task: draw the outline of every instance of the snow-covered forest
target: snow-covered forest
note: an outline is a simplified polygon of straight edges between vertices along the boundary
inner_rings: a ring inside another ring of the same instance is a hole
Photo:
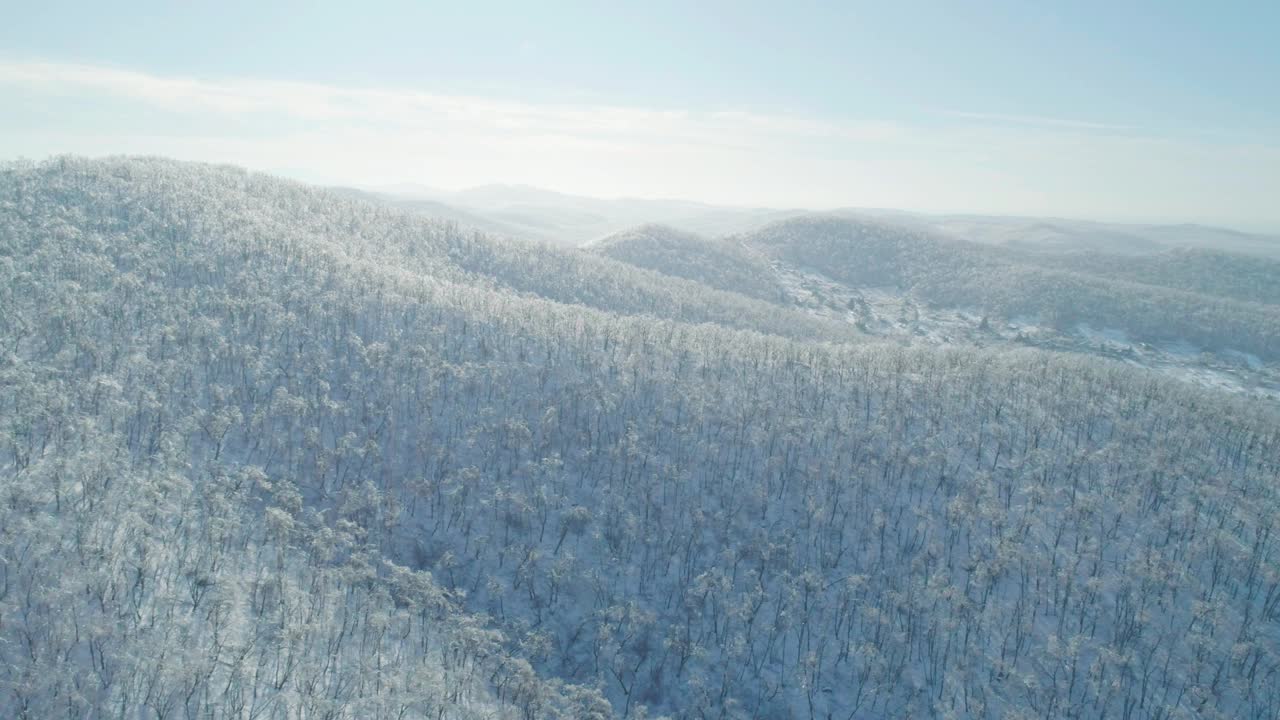
[[[787,292],[773,275],[764,256],[737,243],[712,240],[667,226],[650,224],[611,235],[590,246],[590,250],[637,267],[645,268],[671,276],[691,279],[708,286],[771,302],[787,302]]]
[[[1232,348],[1272,359],[1280,358],[1280,263],[1269,259],[1202,251],[1172,252],[1134,258],[1111,255],[1014,252],[945,238],[931,233],[874,222],[810,216],[770,225],[745,237],[745,243],[800,265],[819,268],[836,279],[864,285],[888,285],[907,288],[929,303],[971,307],[995,316],[1039,315],[1052,325],[1063,327],[1082,321],[1101,326],[1119,327],[1134,336],[1150,342],[1181,340],[1212,348]]]
[[[824,271],[834,283],[895,288],[923,304],[973,307],[985,325],[1022,315],[1122,329],[1137,338],[1248,353],[1269,369],[1280,355],[1277,278],[1226,254],[1174,254],[1158,265],[997,251],[886,225],[828,218],[791,220],[715,243],[668,233],[629,254],[624,236],[608,247],[580,250],[494,238],[369,201],[237,169],[156,159],[62,159],[0,167],[0,716],[158,718],[1110,718],[1280,718],[1280,410],[1274,402],[1219,391],[1092,354],[980,343],[924,344],[866,334],[855,323],[790,302],[780,275],[734,280],[782,264]]]

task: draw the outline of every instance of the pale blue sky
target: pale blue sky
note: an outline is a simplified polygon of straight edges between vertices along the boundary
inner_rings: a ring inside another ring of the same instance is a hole
[[[322,181],[372,185],[411,182],[447,188],[491,182],[520,182],[583,194],[681,197],[734,204],[887,206],[926,210],[1045,214],[1120,220],[1209,222],[1280,231],[1280,3],[1080,2],[671,3],[189,2],[45,2],[5,8],[0,44],[0,157],[141,152],[231,162]]]

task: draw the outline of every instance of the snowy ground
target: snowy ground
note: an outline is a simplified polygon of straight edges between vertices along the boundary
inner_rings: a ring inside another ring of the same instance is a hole
[[[1055,329],[1033,317],[1018,317],[1007,320],[985,319],[979,310],[968,308],[933,308],[895,287],[853,288],[818,273],[770,259],[777,277],[795,303],[818,317],[846,320],[868,335],[899,338],[929,344],[968,344],[976,346],[1019,345],[1101,356],[1153,370],[1173,378],[1219,390],[1280,402],[1280,364],[1264,362],[1257,356],[1232,349],[1207,351],[1184,341],[1154,345],[1134,340],[1121,330],[1080,323],[1066,333]]]

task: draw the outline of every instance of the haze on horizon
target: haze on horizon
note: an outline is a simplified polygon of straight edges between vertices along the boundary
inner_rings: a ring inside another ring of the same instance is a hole
[[[233,3],[209,9],[139,1],[126,7],[54,2],[10,9],[0,40],[0,159],[57,155],[151,154],[240,165],[321,183],[366,186],[416,184],[449,190],[492,183],[520,184],[597,197],[676,198],[722,204],[779,207],[881,207],[923,211],[1045,215],[1114,221],[1210,223],[1266,232],[1280,232],[1280,96],[1267,90],[1280,68],[1267,31],[1280,23],[1275,6],[1081,3],[1065,10],[996,2],[960,9],[930,1],[904,10],[865,2],[839,8],[811,5],[780,11],[759,3],[710,3],[693,10],[671,2],[619,10],[567,2],[535,11],[498,4],[481,13],[438,3],[379,3],[357,9],[333,2],[310,5]]]

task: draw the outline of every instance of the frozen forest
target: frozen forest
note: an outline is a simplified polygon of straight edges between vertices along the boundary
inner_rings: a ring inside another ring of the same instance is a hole
[[[1280,719],[1280,261],[1200,248],[1124,254],[969,242],[885,217],[797,216],[711,237],[648,224],[580,248],[490,235],[416,209],[231,168],[152,158],[61,159],[0,165],[0,718],[283,720],[926,718]]]

